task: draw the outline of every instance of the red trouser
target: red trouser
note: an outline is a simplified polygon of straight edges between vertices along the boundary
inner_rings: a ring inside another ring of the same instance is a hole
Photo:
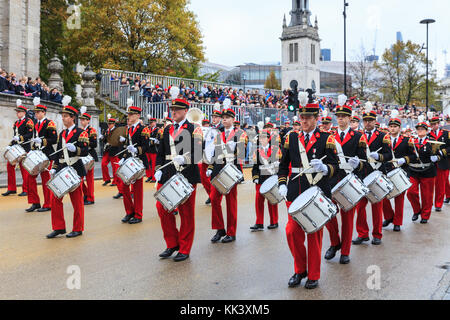
[[[256,224],[263,225],[264,223],[264,203],[266,199],[264,197],[260,192],[261,184],[257,184],[255,185],[256,189],[256,196],[255,200],[256,216]],[[268,201],[267,200],[270,219],[270,223],[271,225],[279,223],[278,222],[278,205],[273,205]]]
[[[103,181],[105,182],[107,181],[111,181],[111,179],[109,173],[108,165],[111,161],[111,164],[113,172],[113,184],[114,184],[118,185],[118,181],[121,180],[117,178],[116,173],[116,172],[119,167],[118,162],[120,161],[118,157],[116,156],[111,156],[110,157],[109,152],[105,152],[102,158],[101,166],[102,170]]]
[[[338,222],[336,217],[332,218],[326,227],[329,232],[331,242],[331,246],[339,246],[341,243],[341,255],[349,256],[352,243],[353,230],[354,218],[356,208],[354,208],[347,212],[342,209],[340,211],[341,220],[342,226],[341,225],[342,233],[342,244],[339,235],[339,231]]]
[[[74,211],[73,218],[73,231],[76,232],[84,231],[84,204],[83,199],[82,188],[80,185],[78,188],[69,194]],[[51,212],[52,228],[54,230],[65,230],[64,210],[63,199],[58,199],[55,195],[52,198]]]
[[[48,190],[47,183],[51,179],[49,171],[45,170],[40,173],[41,178],[44,197],[44,201],[43,208],[51,208],[51,203],[53,195],[49,188]],[[37,188],[37,176],[28,175],[28,204],[40,204],[40,199]],[[48,170],[52,168],[52,162],[51,160]]]
[[[444,200],[446,193],[446,184],[448,183],[449,175],[449,170],[442,170],[438,168],[437,169],[437,175],[435,179],[435,207],[438,208],[442,208],[444,201]]]
[[[8,161],[7,165],[8,185],[8,191],[12,191],[16,192],[17,191],[16,182],[16,177],[15,166],[12,166]],[[21,163],[20,165],[20,169],[23,181],[22,187],[22,191],[24,192],[28,192],[28,178],[29,174],[22,165]]]
[[[195,210],[196,186],[194,186],[194,190],[189,199],[177,208],[181,219],[180,230],[178,231],[176,227],[176,216],[166,211],[160,202],[156,203],[157,210],[159,215],[163,232],[164,238],[166,242],[167,248],[174,248],[178,246],[180,247],[179,252],[183,254],[189,255],[192,247],[195,231]],[[163,185],[158,183],[157,190],[159,190]]]
[[[393,220],[393,224],[396,226],[402,226],[403,224],[404,201],[404,200],[406,192],[404,192],[398,196],[394,199],[395,203],[395,213],[391,205],[391,201],[386,198],[383,201],[383,211],[385,220]]]
[[[206,172],[209,164],[201,163],[199,165],[200,176],[201,178],[201,182],[205,189],[208,195],[209,198],[210,196],[211,190],[211,186],[210,177],[209,179],[206,175]]]
[[[238,185],[234,186],[229,194],[224,197],[226,197],[227,213],[227,228],[226,228],[228,236],[236,236],[237,222],[237,186]],[[210,196],[212,208],[212,229],[217,230],[221,230],[225,229],[222,211],[221,203],[223,196],[214,186],[211,186],[211,192]]]
[[[308,280],[319,280],[320,278],[321,255],[323,232],[323,228],[315,233],[307,235],[307,252],[304,243],[306,238],[306,234],[298,223],[288,214],[288,221],[286,228],[287,241],[291,252],[294,258],[294,266],[296,275],[308,271]],[[291,202],[286,202],[287,208],[291,205]]]
[[[86,196],[86,200],[90,202],[95,202],[94,191],[94,168],[87,172],[87,173],[86,177],[83,179],[82,188],[84,196]],[[86,180],[86,184],[85,182]],[[87,187],[86,185],[87,183]]]
[[[127,215],[131,215],[134,214],[135,219],[142,219],[143,215],[143,179],[141,178],[135,182],[132,186],[132,192],[130,190],[130,186],[120,181],[120,183],[123,195],[123,201],[125,209]],[[131,197],[131,192],[134,194],[134,198]]]
[[[157,154],[155,153],[146,153],[147,159],[148,159],[149,167],[146,171],[146,177],[151,179],[154,180],[154,175],[155,171],[156,161]]]
[[[356,229],[360,238],[369,238],[369,228],[367,223],[366,208],[368,202],[368,198],[363,198],[358,204],[356,208],[357,214]],[[372,210],[372,214],[373,230],[372,234],[374,238],[382,239],[382,229],[383,215],[382,208],[383,210],[383,205],[382,201],[376,204],[371,204]]]
[[[410,180],[413,185],[407,192],[407,196],[413,208],[413,213],[421,213],[421,218],[427,220],[430,218],[433,202],[433,194],[435,182],[435,178],[410,177]],[[420,187],[420,194],[422,201],[422,207],[420,203],[419,192],[419,185]]]
[[[447,200],[448,199],[450,199],[450,183],[448,177],[446,180],[445,192]]]

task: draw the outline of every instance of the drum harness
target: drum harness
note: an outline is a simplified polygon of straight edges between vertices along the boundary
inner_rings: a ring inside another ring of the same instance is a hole
[[[299,137],[298,142],[298,144],[300,153],[302,166],[307,170],[311,169],[308,158],[306,150],[301,141]],[[318,173],[317,174],[313,180],[312,173],[307,173],[303,172],[306,176],[308,181],[311,186],[315,186],[323,177],[323,173],[322,172]]]

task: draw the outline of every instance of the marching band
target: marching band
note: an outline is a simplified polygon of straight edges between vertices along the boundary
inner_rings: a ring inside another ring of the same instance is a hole
[[[211,205],[211,226],[215,233],[210,242],[230,243],[236,241],[238,201],[238,185],[244,180],[243,165],[249,140],[233,109],[216,103],[210,119],[204,119],[202,112],[171,92],[173,99],[169,108],[171,118],[165,116],[163,127],[157,126],[157,119],[149,116],[149,127],[141,123],[142,109],[128,100],[126,127],[117,127],[117,120],[108,115],[108,129],[100,134],[90,125],[91,115],[70,105],[70,97],[64,97],[61,113],[64,128],[58,135],[55,122],[47,118],[47,107],[41,104],[39,98],[34,99],[35,122],[29,117],[26,109],[18,99],[16,111],[18,120],[13,124],[14,138],[3,155],[7,161],[8,188],[3,197],[16,193],[15,168],[19,164],[23,180],[23,196],[27,195],[30,206],[26,211],[51,212],[52,232],[46,236],[50,239],[66,233],[62,198],[69,194],[73,210],[73,230],[65,236],[72,239],[84,233],[84,205],[94,205],[94,164],[99,160],[96,151],[99,140],[104,147],[101,165],[104,186],[110,184],[118,189],[115,199],[123,197],[124,211],[123,223],[134,224],[143,222],[144,193],[143,178],[156,183],[155,199],[166,248],[159,256],[165,260],[178,252],[173,259],[177,263],[189,258],[195,235],[195,210],[197,186],[201,182],[208,197],[205,205]],[[255,186],[255,224],[249,228],[253,232],[264,230],[264,204],[267,199],[269,216],[268,230],[279,228],[278,208],[284,200],[289,214],[285,230],[288,244],[294,263],[294,274],[288,281],[288,287],[297,287],[306,278],[305,288],[314,290],[319,284],[321,269],[323,229],[327,228],[331,244],[323,258],[331,261],[340,250],[340,264],[349,264],[351,246],[370,241],[366,209],[370,201],[373,222],[372,245],[381,245],[382,228],[393,224],[393,231],[400,232],[404,219],[405,195],[413,208],[412,220],[425,224],[430,220],[434,200],[435,211],[441,211],[444,203],[450,203],[449,168],[450,132],[440,128],[440,117],[433,117],[429,123],[421,120],[416,126],[416,132],[401,132],[402,122],[395,116],[390,119],[388,133],[377,127],[376,115],[368,101],[363,116],[363,130],[359,130],[361,119],[355,116],[346,96],[340,96],[336,111],[337,127],[332,128],[332,118],[325,114],[318,128],[320,107],[311,94],[300,93],[299,117],[285,123],[280,133],[268,120],[261,125],[252,144],[256,145],[252,170],[252,181]],[[41,176],[44,200],[41,206],[36,179]],[[226,200],[226,226],[222,211],[222,198]],[[357,238],[352,240],[356,215]],[[108,163],[112,166],[113,178],[109,176]],[[177,229],[176,214],[182,223]],[[342,222],[339,229],[338,213]]]

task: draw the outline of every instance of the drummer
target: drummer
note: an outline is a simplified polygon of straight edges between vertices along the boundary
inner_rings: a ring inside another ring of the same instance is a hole
[[[201,183],[199,168],[197,164],[202,160],[202,131],[201,127],[196,127],[185,118],[190,106],[186,100],[182,99],[176,99],[171,106],[171,112],[173,117],[174,125],[170,125],[164,129],[162,139],[158,149],[155,178],[158,182],[157,189],[160,190],[170,178],[174,176],[179,172],[193,186],[194,191],[184,203],[177,208],[181,219],[180,229],[178,230],[176,226],[176,219],[174,215],[168,213],[159,201],[156,205],[167,249],[158,256],[162,258],[168,258],[172,256],[174,252],[178,251],[178,253],[174,258],[174,262],[180,262],[189,258],[190,253],[193,243],[195,231],[195,204],[197,183]],[[173,161],[173,163],[161,169],[161,167]]]
[[[235,117],[235,112],[231,109],[226,109],[222,111],[222,121],[223,127],[220,134],[218,134],[215,140],[214,163],[208,167],[206,174],[212,180],[218,175],[225,166],[228,161],[233,163],[238,170],[242,171],[239,160],[245,158],[246,145],[248,141],[248,137],[244,131],[233,128],[233,124]],[[221,204],[223,196],[212,184],[210,197],[212,206],[212,229],[217,231],[210,242],[216,243],[221,240],[222,243],[229,243],[236,240],[237,216],[237,185],[234,186],[226,196],[227,212],[227,229],[225,230]],[[226,149],[226,154],[224,154],[222,147]]]
[[[390,163],[386,164],[386,169],[388,173],[398,168],[402,168],[406,172],[408,172],[408,164],[415,159],[414,144],[413,140],[406,137],[400,134],[401,128],[401,120],[397,118],[390,119],[389,124],[390,139],[392,143],[391,147],[394,154],[394,163]],[[385,220],[382,227],[386,227],[393,223],[395,232],[399,232],[403,223],[404,202],[406,191],[396,197],[395,198],[395,213],[391,205],[391,201],[386,198],[383,201],[383,212]]]
[[[258,137],[258,143],[257,150],[255,154],[256,160],[254,163],[252,171],[252,179],[256,189],[255,205],[256,213],[256,224],[249,228],[253,231],[257,231],[264,230],[264,206],[265,198],[260,192],[261,185],[269,178],[277,174],[278,173],[279,161],[281,158],[281,151],[275,138],[271,136],[270,132],[267,130],[263,130]],[[274,229],[278,228],[278,204],[273,205],[267,200],[270,219],[270,224],[267,229]]]
[[[98,162],[98,158],[96,150],[97,146],[97,133],[96,129],[90,126],[91,115],[87,113],[83,113],[80,117],[80,122],[82,129],[86,131],[88,135],[89,139],[89,153],[93,158],[95,162]],[[94,190],[94,167],[86,173],[86,184],[83,179],[82,187],[84,196],[84,205],[91,205],[95,203]]]
[[[33,136],[33,131],[34,125],[33,121],[27,117],[27,113],[28,109],[22,105],[22,101],[18,98],[16,102],[17,106],[15,109],[18,120],[14,124],[13,128],[14,132],[14,136],[8,148],[14,145],[21,144],[25,152],[29,152],[31,148],[30,144],[22,144],[31,140]],[[8,189],[2,196],[8,196],[11,194],[16,194],[16,176],[15,167],[8,162],[7,163]],[[19,165],[22,177],[23,182],[22,187],[22,193],[19,194],[19,196],[27,196],[28,188],[28,173],[21,163]]]
[[[321,123],[322,121],[321,129],[323,132],[332,133],[331,131],[332,127],[332,118],[329,116],[325,117],[323,117]]]
[[[85,167],[80,157],[84,157],[88,155],[89,145],[89,138],[87,132],[76,126],[76,118],[79,113],[77,109],[69,105],[70,100],[64,101],[64,96],[63,100],[62,119],[65,129],[60,132],[57,145],[57,150],[61,150],[54,157],[54,161],[53,168],[50,173],[52,176],[68,166],[67,161],[68,161],[81,179],[86,175]],[[82,235],[84,228],[84,208],[82,188],[81,185],[70,193],[70,199],[74,210],[73,221],[73,231],[65,236],[68,238],[74,238]],[[66,233],[66,229],[64,217],[64,209],[63,198],[60,199],[54,195],[52,198],[51,210],[52,226],[53,232],[47,235],[47,238],[51,239]],[[62,148],[62,142],[64,139],[68,153],[68,160],[65,156],[66,152]]]
[[[357,131],[353,130],[350,126],[352,111],[352,107],[345,104],[337,108],[336,115],[338,124],[338,128],[335,134],[335,138],[336,144],[341,144],[343,155],[349,157],[348,164],[350,167],[346,171],[341,167],[336,176],[330,180],[330,185],[333,187],[348,175],[352,168],[353,173],[361,179],[363,178],[362,174],[363,164],[360,160],[367,160],[366,150],[367,146],[367,142],[364,135]],[[355,208],[348,211],[340,210],[341,222],[341,228],[342,242],[340,238],[337,217],[332,218],[326,226],[329,232],[331,244],[325,255],[325,260],[330,260],[334,258],[338,250],[341,250],[340,264],[348,264],[350,261],[350,253],[354,222]]]
[[[37,122],[34,128],[34,134],[35,138],[33,139],[32,149],[41,149],[44,154],[51,160],[50,156],[54,151],[53,147],[57,142],[58,137],[55,122],[46,118],[47,107],[40,103],[40,98],[36,97],[33,101],[35,106],[34,110]],[[33,205],[25,211],[32,212],[36,210],[39,212],[46,212],[51,210],[52,192],[48,189],[47,184],[51,177],[48,170],[51,170],[53,162],[51,161],[48,169],[40,173],[44,198],[44,203],[41,208],[39,195],[37,189],[37,181],[36,183],[37,176],[28,175],[28,203]]]
[[[331,188],[328,180],[334,176],[338,169],[338,161],[336,155],[335,138],[327,132],[321,132],[317,126],[319,113],[319,104],[313,102],[311,96],[309,102],[306,106],[300,108],[300,119],[302,128],[302,132],[291,132],[286,138],[279,170],[279,190],[281,195],[287,197],[286,205],[288,209],[296,198],[311,187],[314,178],[320,179],[317,184],[327,197],[331,198]],[[286,228],[287,241],[294,259],[295,273],[288,282],[289,287],[297,287],[303,278],[308,277],[304,288],[312,289],[317,287],[320,276],[321,254],[323,229],[308,235],[308,251],[304,245],[306,234],[301,227],[290,215]],[[296,180],[292,180],[302,169],[310,166],[315,169],[316,174],[306,174]],[[289,173],[289,167],[292,163],[292,170],[288,186],[286,186]],[[306,151],[306,159],[300,151],[300,143]],[[325,156],[324,160],[319,159]]]
[[[146,182],[156,183],[154,176],[156,164],[156,159],[158,151],[159,140],[158,137],[159,129],[157,126],[157,119],[155,118],[151,118],[149,119],[150,141],[150,145],[149,150],[147,153],[147,157],[149,164],[149,168],[146,172],[147,179]]]
[[[351,122],[350,126],[353,131],[358,132],[362,132],[359,128],[361,119],[357,116],[352,116],[351,121]]]
[[[211,127],[211,122],[207,119],[203,119],[202,124],[202,133],[204,138],[203,143],[203,151],[206,157],[206,149],[214,142],[215,134],[214,136],[215,129]],[[205,203],[207,206],[211,203],[210,199],[211,185],[210,181],[208,177],[206,177],[206,173],[208,166],[208,159],[204,157],[203,161],[199,165],[200,174],[201,178],[201,182],[208,196],[208,197]],[[208,142],[206,141],[206,137],[208,137]]]
[[[150,130],[139,122],[142,111],[141,107],[132,106],[133,102],[131,98],[127,103],[128,105],[127,116],[127,126],[128,124],[126,141],[122,141],[127,147],[125,152],[120,155],[119,167],[123,164],[127,158],[134,157],[138,157],[144,165],[147,170],[148,168],[148,160],[146,154],[149,146]],[[130,192],[130,186],[121,181],[119,184],[121,187],[123,195],[123,201],[126,214],[122,221],[123,223],[134,224],[141,223],[143,216],[143,178],[137,180],[132,186]]]

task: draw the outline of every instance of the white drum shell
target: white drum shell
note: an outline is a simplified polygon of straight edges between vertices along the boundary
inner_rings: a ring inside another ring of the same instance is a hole
[[[211,184],[223,195],[227,195],[231,192],[232,188],[242,180],[243,176],[242,172],[238,170],[234,164],[228,162],[215,178],[211,180]]]
[[[270,204],[274,205],[278,204],[284,200],[284,199],[279,192],[278,177],[279,176],[275,175],[269,178],[261,185],[260,189],[260,193],[268,200]]]
[[[194,191],[193,187],[183,175],[178,173],[169,179],[154,195],[157,201],[158,201],[162,204],[166,211],[172,212],[178,207],[186,202]]]
[[[394,187],[393,185],[382,172],[378,171],[373,171],[369,176],[364,179],[364,184],[369,190],[369,192],[366,196],[369,201],[373,204],[379,203],[392,191]]]
[[[344,211],[348,211],[354,208],[360,200],[368,194],[369,190],[357,176],[353,174],[349,174],[336,185],[332,190],[332,197]]]
[[[17,144],[10,147],[8,151],[7,149],[4,154],[4,158],[13,166],[14,166],[21,162],[27,155],[26,151],[24,150],[22,146],[21,146]]]
[[[64,168],[55,175],[47,184],[48,188],[52,191],[55,196],[60,199],[69,193],[73,191],[79,187],[81,183],[81,179],[78,175],[75,169],[69,166]]]
[[[390,180],[394,187],[392,191],[389,193],[387,197],[389,200],[394,198],[400,195],[408,190],[412,185],[412,184],[406,173],[403,169],[399,168],[396,169],[388,173],[387,178]]]
[[[95,161],[91,154],[87,156],[81,158],[86,171],[87,172],[93,169],[95,165]]]
[[[29,172],[31,176],[36,176],[48,168],[50,161],[46,155],[45,154],[45,153],[39,150],[33,150],[28,153],[27,156],[22,162],[23,167]]]
[[[290,205],[288,212],[292,217],[302,228],[308,235],[316,232],[323,228],[338,212],[337,206],[329,199],[325,196],[321,189],[315,186],[307,190],[296,198],[297,199]]]
[[[116,173],[119,178],[127,185],[133,184],[137,180],[142,179],[145,175],[145,167],[142,161],[138,158],[128,158],[119,168]]]

